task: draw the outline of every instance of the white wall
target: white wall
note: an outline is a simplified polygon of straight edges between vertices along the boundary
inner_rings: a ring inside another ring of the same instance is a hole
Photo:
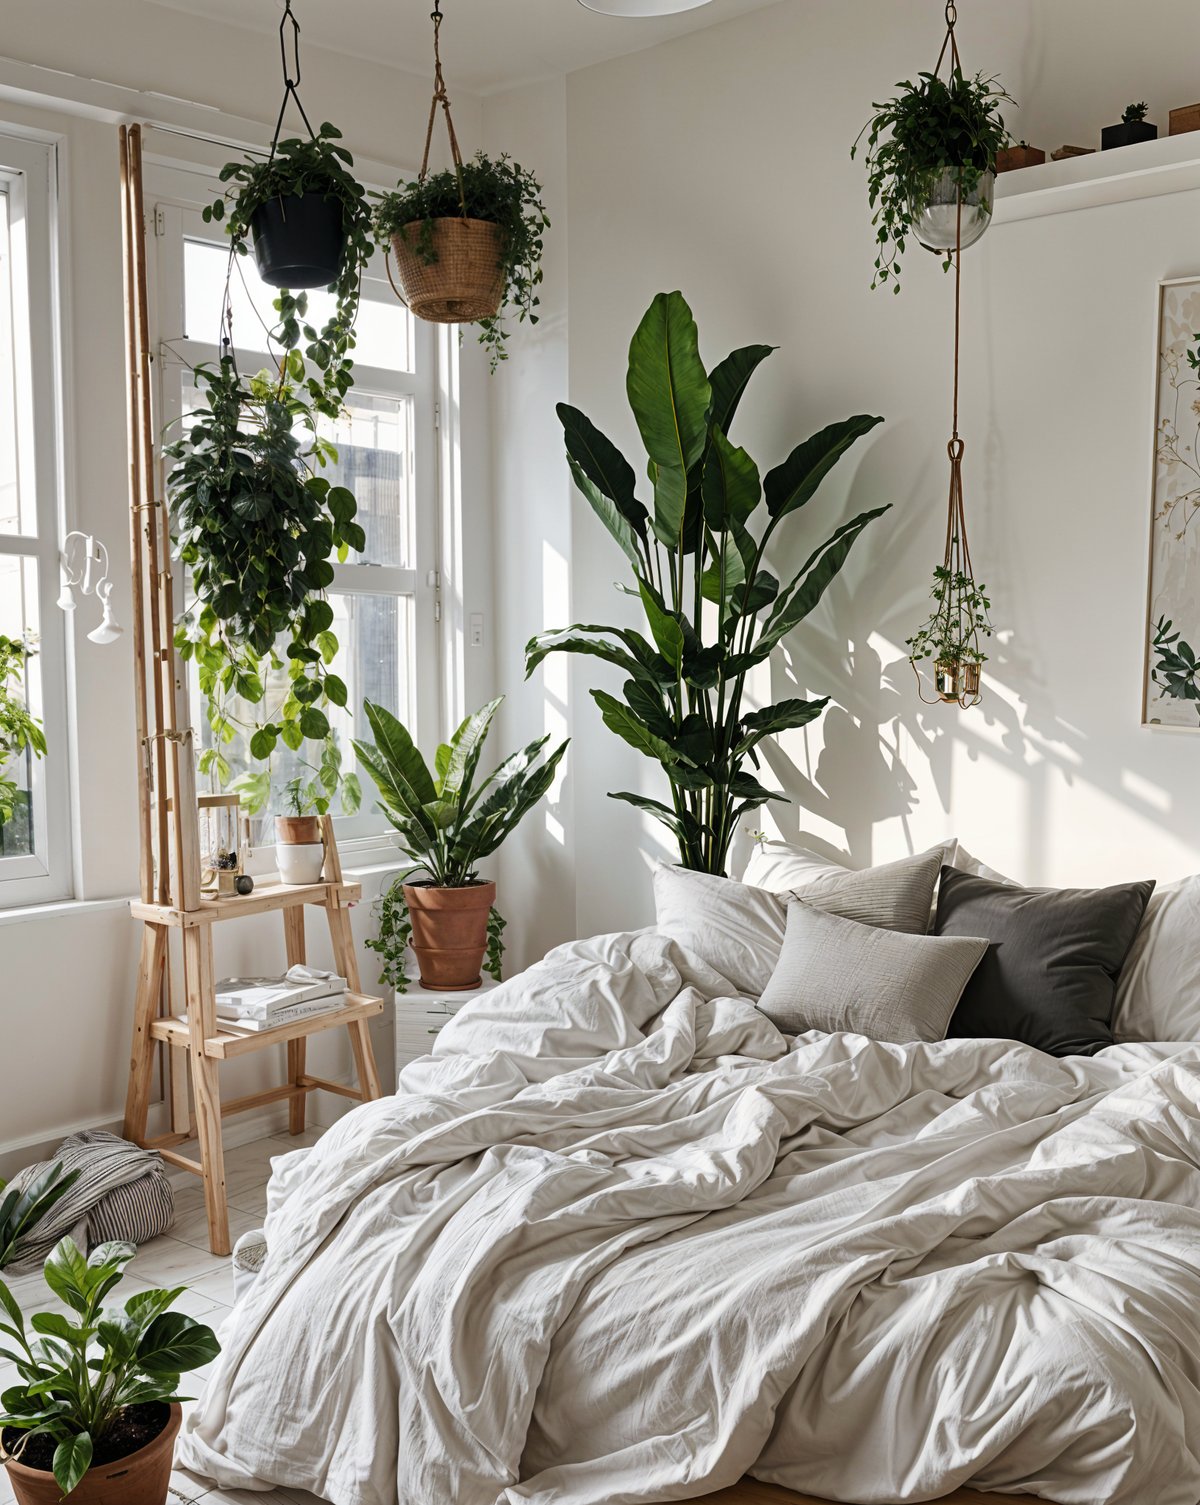
[[[567,78],[569,395],[644,467],[623,392],[627,340],[654,292],[681,287],[695,309],[708,361],[752,340],[782,347],[756,374],[735,433],[765,467],[822,424],[856,411],[883,413],[887,422],[841,464],[774,561],[785,567],[852,513],[887,500],[894,509],[865,535],[821,608],[753,688],[757,700],[829,691],[835,702],[819,727],[785,736],[770,754],[771,770],[794,803],[775,807],[779,829],[864,863],[920,848],[954,830],[987,861],[1028,881],[1087,884],[1194,870],[1200,853],[1200,808],[1192,797],[1195,739],[1139,727],[1157,279],[1200,269],[1200,195],[1196,191],[995,225],[965,260],[963,430],[967,445],[966,496],[974,559],[992,594],[1000,640],[987,667],[985,704],[969,713],[920,705],[902,644],[925,614],[927,581],[943,547],[953,287],[924,252],[910,250],[902,295],[868,291],[873,251],[862,165],[848,151],[874,100],[934,61],[941,38],[940,8],[911,0],[791,0]],[[1017,0],[1004,6],[960,8],[965,65],[998,72],[1023,106],[1009,124],[1038,144],[1091,143],[1129,99],[1148,98],[1166,130],[1166,106],[1192,101],[1200,18],[1174,0],[1136,8],[1071,0]],[[612,788],[661,793],[661,774],[602,729],[586,690],[613,677],[589,658],[572,664],[574,839],[580,863],[575,930],[581,933],[649,920],[648,859],[670,853],[660,829],[604,796]],[[635,619],[610,586],[624,562],[580,499],[571,504],[573,620]],[[544,456],[505,449],[509,435],[496,434],[511,473]],[[510,673],[518,644],[500,652]]]
[[[0,122],[48,131],[64,139],[62,197],[68,220],[65,251],[70,316],[67,388],[70,453],[66,503],[69,523],[104,537],[119,562],[127,549],[124,344],[116,119],[173,119],[218,136],[268,140],[281,96],[276,39],[137,0],[7,0],[0,46]],[[107,649],[86,642],[86,620],[74,622],[79,796],[76,895],[87,902],[0,917],[0,1170],[4,1175],[74,1127],[119,1121],[123,1109],[138,932],[121,902],[137,887],[136,802],[130,637]],[[357,158],[392,180],[419,158],[429,97],[429,79],[304,45],[302,97],[313,120],[335,120]],[[463,347],[463,413],[476,423],[476,439],[461,468],[464,502],[476,515],[462,542],[462,569],[448,585],[448,605],[456,622],[469,607],[491,612],[491,539],[488,509],[487,391],[474,347]],[[246,922],[218,946],[219,970],[260,970],[282,954],[279,923],[269,918]],[[233,1097],[282,1078],[282,1048],[226,1067],[222,1090]],[[492,692],[491,650],[459,654],[459,694],[474,702]],[[368,871],[354,925],[365,983],[375,983],[375,957],[361,949],[383,873]],[[349,1080],[352,1058],[340,1037],[314,1044],[314,1071]],[[481,129],[479,100],[456,90],[455,115],[463,145],[475,146]],[[213,152],[177,138],[147,133],[146,149],[210,162]],[[387,1015],[373,1027],[384,1083],[392,1072],[391,1024]],[[118,566],[115,602],[119,619],[130,623],[129,582]],[[328,955],[319,914],[308,921],[313,957]],[[314,1098],[324,1112],[336,1103]]]

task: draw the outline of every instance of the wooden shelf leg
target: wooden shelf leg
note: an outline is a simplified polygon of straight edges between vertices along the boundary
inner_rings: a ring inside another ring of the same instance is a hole
[[[332,899],[325,906],[330,931],[335,964],[339,975],[344,976],[352,992],[362,992],[348,909],[338,906]],[[371,1040],[368,1021],[364,1019],[351,1023],[348,1029],[363,1101],[375,1100],[381,1097],[382,1091]]]
[[[304,963],[306,959],[305,922],[303,905],[282,910],[285,936],[287,967]],[[302,1037],[287,1042],[287,1064],[288,1080],[291,1086],[298,1088],[306,1071],[306,1039]],[[297,1135],[305,1130],[307,1093],[298,1090],[289,1100],[289,1133]]]
[[[185,982],[189,1030],[189,1051],[198,1140],[200,1146],[210,1246],[213,1255],[226,1255],[231,1252],[224,1168],[218,1060],[205,1054],[205,1038],[216,1035],[215,988],[212,925],[186,926],[183,937]]]
[[[147,923],[143,925],[134,1012],[134,1024],[123,1132],[126,1139],[141,1144],[146,1136],[150,1094],[157,1047],[149,1032],[158,1008],[167,951],[167,927]]]

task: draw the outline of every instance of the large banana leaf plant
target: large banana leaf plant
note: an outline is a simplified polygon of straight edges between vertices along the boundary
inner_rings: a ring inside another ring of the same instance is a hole
[[[478,864],[495,851],[550,788],[569,741],[565,740],[538,762],[551,736],[538,738],[502,762],[491,774],[476,784],[479,761],[491,724],[504,699],[500,696],[466,717],[448,742],[438,746],[431,769],[405,727],[385,708],[366,700],[364,708],[375,742],[354,741],[357,757],[379,790],[380,807],[398,834],[399,844],[413,865],[398,876],[379,903],[379,938],[366,943],[384,958],[382,977],[400,992],[406,991],[405,952],[411,930],[402,884],[421,872],[437,887],[458,888],[479,882]],[[499,979],[505,921],[493,907],[489,923],[486,969]]]
[[[542,632],[526,645],[527,676],[553,651],[593,655],[624,671],[623,698],[592,689],[605,725],[642,754],[662,765],[670,786],[671,804],[630,792],[612,793],[662,821],[676,836],[683,866],[722,875],[739,817],[781,795],[765,787],[746,766],[759,767],[758,748],[765,737],[815,721],[830,698],[787,699],[759,709],[743,708],[747,677],[814,610],[864,528],[888,507],[874,508],[848,521],[814,549],[798,572],[783,584],[764,563],[779,526],[803,508],[845,450],[882,420],[862,414],[834,423],[797,445],[783,462],[762,476],[754,460],[728,436],[748,379],[773,348],[762,344],[739,348],[707,373],[700,356],[695,318],[680,292],[657,294],[635,333],[629,351],[627,394],[647,455],[653,507],[638,500],[634,467],[578,408],[559,404],[568,462],[575,484],[627,558],[649,631],[588,623]]]

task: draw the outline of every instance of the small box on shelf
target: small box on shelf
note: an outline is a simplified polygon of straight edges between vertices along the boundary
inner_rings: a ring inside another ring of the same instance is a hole
[[[1175,135],[1200,130],[1200,103],[1173,109],[1169,112],[1169,135]]]
[[[1022,142],[997,151],[995,169],[998,174],[1044,164],[1046,158],[1045,151]]]

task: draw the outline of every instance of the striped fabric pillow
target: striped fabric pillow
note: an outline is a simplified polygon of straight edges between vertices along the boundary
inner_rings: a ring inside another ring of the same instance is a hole
[[[860,871],[850,871],[824,877],[790,891],[790,897],[801,899],[814,908],[866,925],[907,934],[924,934],[928,931],[934,892],[942,868],[943,848],[937,847],[928,852]]]

